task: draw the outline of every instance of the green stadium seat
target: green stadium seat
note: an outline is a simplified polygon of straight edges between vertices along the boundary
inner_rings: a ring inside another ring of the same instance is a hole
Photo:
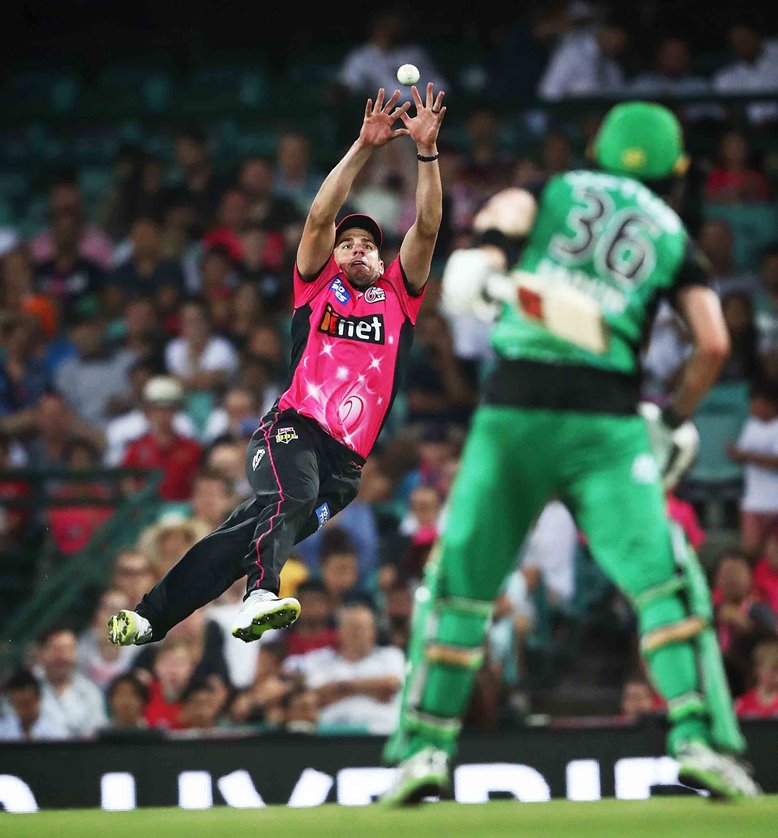
[[[175,86],[173,72],[170,68],[149,62],[122,62],[105,68],[85,93],[84,112],[94,118],[121,118],[133,116],[164,114],[171,105]]]
[[[755,270],[758,266],[761,252],[764,247],[775,242],[778,237],[778,203],[735,204],[735,205],[706,202],[703,207],[704,218],[725,220],[730,224],[734,238],[734,259],[736,268],[740,270]]]
[[[25,68],[12,73],[7,76],[0,90],[0,102],[2,112],[16,121],[20,118],[41,117],[49,119],[72,115],[79,101],[82,87],[81,80],[77,74],[69,69],[49,68]]]
[[[211,117],[217,115],[228,116],[233,113],[257,113],[266,107],[270,99],[268,74],[262,65],[249,66],[237,64],[211,64],[200,66],[194,70],[187,81],[183,85],[179,96],[176,100],[180,113],[185,116],[194,117]]]
[[[700,435],[699,453],[687,476],[687,480],[694,483],[715,484],[724,484],[739,480],[742,476],[742,466],[732,461],[726,454],[726,445],[736,440],[748,415],[748,382],[721,382],[713,387],[696,412],[693,420]]]

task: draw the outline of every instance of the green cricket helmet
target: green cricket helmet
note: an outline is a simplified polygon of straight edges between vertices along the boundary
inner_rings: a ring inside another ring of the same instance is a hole
[[[690,163],[684,151],[682,129],[677,117],[666,107],[655,103],[640,101],[627,101],[614,106],[607,112],[592,142],[592,155],[601,168],[609,172],[648,181],[659,180],[684,173]]]

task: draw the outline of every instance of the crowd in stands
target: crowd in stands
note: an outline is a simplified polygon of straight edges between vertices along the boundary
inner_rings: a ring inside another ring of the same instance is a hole
[[[543,112],[536,146],[525,152],[503,142],[509,116],[486,106],[462,116],[462,143],[440,143],[445,202],[443,226],[405,380],[352,504],[296,548],[281,574],[282,594],[300,598],[302,615],[292,628],[243,645],[228,634],[243,592],[241,583],[173,629],[162,643],[124,649],[109,644],[105,628],[109,614],[135,603],[191,544],[212,530],[251,491],[244,474],[245,443],[284,387],[289,359],[292,268],[302,223],[325,172],[316,162],[315,138],[293,129],[281,134],[273,154],[245,156],[226,177],[212,155],[206,125],[178,133],[169,165],[139,144],[121,147],[111,188],[94,205],[86,202],[76,169],[51,180],[47,224],[31,235],[3,229],[0,268],[0,545],[4,553],[29,551],[26,533],[41,531],[60,563],[69,561],[147,480],[145,472],[159,472],[154,519],[130,544],[100,558],[106,571],[98,600],[85,618],[48,627],[2,684],[1,739],[95,736],[135,731],[199,732],[246,726],[264,730],[390,732],[396,719],[414,591],[434,542],[445,526],[447,499],[490,352],[487,327],[475,318],[449,318],[437,307],[442,267],[453,248],[468,244],[472,215],[495,186],[531,186],[564,169],[588,165],[584,148],[597,123],[581,116],[574,136]],[[703,127],[716,142],[693,162],[701,203],[676,195],[678,209],[699,220],[689,228],[712,266],[712,281],[721,298],[734,349],[720,381],[743,385],[743,423],[721,455],[743,469],[728,549],[707,556],[719,641],[741,715],[778,715],[778,225],[754,242],[738,212],[774,211],[778,194],[778,145],[763,150],[776,121],[775,105],[752,103],[741,118],[723,106],[696,101],[676,107],[688,131]],[[571,630],[612,618],[629,637],[636,632],[622,600],[601,575],[566,508],[554,501],[539,519],[498,599],[468,724],[492,728],[530,711],[538,661],[561,653]],[[514,54],[515,66],[535,62],[536,93],[552,102],[606,92],[643,96],[778,93],[778,45],[744,22],[729,29],[732,60],[713,74],[698,71],[687,40],[674,34],[658,37],[636,73],[618,63],[629,33],[588,3],[550,4],[521,31],[536,49]],[[415,149],[400,140],[378,153],[356,183],[348,210],[370,212],[384,227],[383,259],[390,262],[413,214]],[[664,302],[645,348],[646,398],[666,399],[690,350],[683,324]],[[394,50],[380,63],[372,59],[394,37],[389,33],[344,58],[340,83],[370,95],[385,69],[410,60],[427,67],[425,55]],[[663,709],[634,656],[627,663],[616,714],[627,720]],[[704,508],[682,483],[667,498],[669,513],[703,554],[709,538]],[[31,495],[30,469],[44,476],[46,496],[60,502],[31,509],[11,503]],[[118,496],[101,479],[69,481],[68,471],[122,469]]]

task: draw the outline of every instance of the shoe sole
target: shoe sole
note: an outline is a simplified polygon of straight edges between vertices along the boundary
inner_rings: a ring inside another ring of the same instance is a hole
[[[439,797],[443,798],[449,793],[449,784],[447,778],[433,777],[429,776],[415,781],[409,781],[402,790],[394,794],[390,794],[380,800],[381,804],[387,807],[418,806],[426,797]]]
[[[300,612],[300,604],[292,598],[281,599],[275,608],[264,612],[253,619],[250,626],[233,629],[231,633],[234,637],[248,643],[257,640],[267,631],[271,629],[282,629],[290,626],[298,619]]]
[[[108,622],[109,635],[109,639],[112,644],[122,646],[131,645],[131,640],[128,639],[132,629],[130,618],[124,611],[120,611],[119,613],[111,617]]]
[[[734,800],[745,799],[749,796],[735,790],[723,781],[720,776],[714,773],[688,768],[680,768],[678,776],[679,782],[691,788],[702,791],[707,791],[714,800]]]

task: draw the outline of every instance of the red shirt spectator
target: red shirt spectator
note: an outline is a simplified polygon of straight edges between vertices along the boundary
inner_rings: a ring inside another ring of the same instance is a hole
[[[774,612],[778,615],[778,528],[773,528],[767,534],[763,556],[756,561],[754,568],[754,585],[757,596],[769,604]]]
[[[704,195],[706,200],[721,203],[741,203],[764,202],[772,200],[772,189],[769,181],[764,172],[754,164],[752,150],[744,134],[736,130],[729,130],[720,138],[718,159],[707,176]]]
[[[334,648],[337,644],[337,632],[332,623],[333,619],[332,600],[324,586],[318,579],[307,579],[299,585],[295,594],[301,604],[301,615],[294,627],[284,637],[284,648],[287,654],[295,655],[326,647]]]
[[[149,685],[150,697],[144,714],[146,722],[152,727],[175,729],[181,729],[180,717],[183,695],[193,674],[196,663],[191,646],[180,639],[171,639],[161,645],[155,656],[153,666],[153,677]]]
[[[778,641],[768,640],[757,645],[753,653],[753,657],[755,685],[736,699],[735,706],[737,715],[764,718],[771,718],[778,717]]]
[[[686,501],[682,500],[670,492],[666,495],[667,508],[670,518],[678,523],[683,529],[692,546],[697,550],[704,542],[706,537],[705,533],[700,524],[699,519],[693,505]]]
[[[160,469],[163,475],[159,490],[160,497],[168,501],[187,501],[191,494],[195,478],[199,470],[203,453],[202,446],[194,439],[181,436],[174,430],[173,420],[183,401],[183,388],[175,379],[165,376],[156,376],[147,382],[144,392],[144,409],[149,425],[149,432],[129,444],[122,463],[123,468]],[[128,487],[129,491],[137,490],[138,481],[132,480]]]

